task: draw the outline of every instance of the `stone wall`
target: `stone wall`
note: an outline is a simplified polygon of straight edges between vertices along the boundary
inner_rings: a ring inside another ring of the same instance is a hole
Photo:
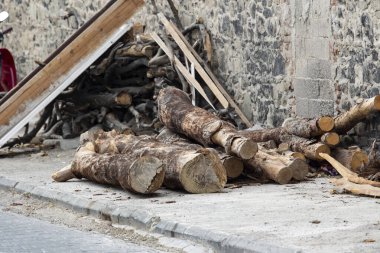
[[[191,24],[199,17],[203,19],[212,36],[214,52],[213,67],[218,77],[241,107],[248,118],[254,122],[268,126],[279,126],[285,118],[292,115],[307,117],[337,113],[347,109],[362,97],[368,97],[379,93],[380,81],[379,45],[380,33],[380,0],[374,0],[192,0],[174,0],[174,4],[179,7],[179,15],[184,26]],[[0,3],[0,8],[10,11],[10,19],[2,27],[14,26],[14,32],[6,37],[5,45],[14,53],[20,78],[24,76],[36,67],[35,60],[43,60],[85,21],[104,5],[108,0],[85,1],[65,0],[60,1],[44,0],[40,1],[22,0],[13,1],[5,0]],[[150,0],[146,0],[147,4],[135,20],[146,24],[148,29],[155,30],[159,29],[159,22],[153,12]],[[166,0],[156,0],[158,9],[170,17],[171,13]],[[63,19],[69,10],[76,14],[68,19]]]
[[[376,0],[368,1],[344,0],[334,1],[331,4],[331,24],[333,48],[332,58],[334,76],[333,76],[336,94],[335,112],[345,111],[357,102],[361,102],[363,98],[367,98],[379,94],[380,84],[380,63],[379,59],[380,47],[380,1]],[[365,145],[368,144],[368,136],[373,137],[379,136],[380,117],[372,117],[368,124],[360,124],[355,128],[355,132],[361,143]]]

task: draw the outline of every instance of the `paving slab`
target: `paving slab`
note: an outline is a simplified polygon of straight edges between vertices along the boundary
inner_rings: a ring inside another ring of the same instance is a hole
[[[207,244],[219,252],[380,252],[380,200],[372,198],[347,195],[336,195],[331,193],[333,188],[326,178],[319,178],[298,184],[280,185],[272,184],[243,186],[235,189],[224,189],[222,193],[208,194],[190,194],[162,189],[150,196],[139,196],[114,187],[99,185],[83,180],[74,180],[63,183],[54,182],[51,178],[51,174],[69,163],[75,150],[60,151],[52,150],[47,156],[31,155],[0,159],[0,189],[14,189],[20,192],[28,192],[35,196],[63,204],[79,211],[111,220],[116,223],[132,225],[174,237],[190,239]]]

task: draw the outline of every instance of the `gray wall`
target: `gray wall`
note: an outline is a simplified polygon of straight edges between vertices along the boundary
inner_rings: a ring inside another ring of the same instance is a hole
[[[218,77],[241,107],[249,119],[254,122],[269,126],[279,126],[286,117],[297,115],[307,117],[336,113],[346,109],[361,97],[367,97],[379,93],[380,79],[379,51],[380,33],[380,0],[374,0],[233,0],[174,0],[175,5],[180,7],[179,12],[184,26],[191,24],[199,17],[203,18],[207,27],[211,32],[214,50],[213,66]],[[106,0],[89,1],[61,0],[44,0],[40,1],[20,0],[7,0],[0,2],[0,8],[9,10],[11,17],[2,27],[13,26],[16,30],[7,37],[5,45],[11,49],[15,56],[20,77],[24,76],[36,67],[35,60],[43,60],[70,34],[107,2]],[[134,19],[146,24],[149,29],[157,29],[159,23],[152,13],[151,0],[146,0],[147,4],[143,11]],[[156,0],[159,9],[171,16],[166,0]],[[62,18],[68,10],[74,10],[79,14],[66,20]]]

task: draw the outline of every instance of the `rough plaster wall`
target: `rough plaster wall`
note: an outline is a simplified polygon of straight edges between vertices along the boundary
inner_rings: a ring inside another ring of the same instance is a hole
[[[331,26],[333,37],[333,62],[334,82],[337,96],[335,108],[337,113],[346,110],[363,98],[367,98],[379,94],[380,84],[380,63],[379,59],[380,47],[380,0],[333,0],[331,3],[331,13],[332,19]],[[368,136],[378,137],[380,128],[380,115],[376,115],[376,117],[372,117],[369,124],[360,124],[355,128],[355,132],[358,136],[359,141],[363,144],[368,144]]]
[[[224,84],[248,117],[255,122],[271,126],[278,126],[291,112],[291,106],[294,102],[292,95],[291,75],[293,71],[291,35],[292,14],[288,0],[240,0],[236,1],[222,0],[176,0],[175,5],[179,7],[179,13],[184,26],[193,23],[197,17],[201,17],[205,20],[206,26],[211,32],[215,55],[213,66],[222,84]],[[9,10],[11,18],[4,26],[14,26],[14,32],[7,37],[5,45],[11,49],[14,54],[20,78],[24,76],[36,67],[35,60],[42,61],[70,35],[77,29],[79,23],[74,16],[67,20],[62,19],[66,9],[73,7],[78,11],[81,20],[86,20],[105,4],[107,0],[87,1],[63,0],[45,0],[41,1],[21,0],[5,0],[0,4],[0,8]],[[146,0],[146,8],[134,19],[146,24],[151,29],[158,28],[158,22],[152,11],[150,0]],[[170,8],[166,5],[166,0],[156,0],[159,10],[171,16]]]

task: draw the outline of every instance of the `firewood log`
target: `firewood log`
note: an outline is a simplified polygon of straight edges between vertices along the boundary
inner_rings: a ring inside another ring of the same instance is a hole
[[[290,167],[285,165],[282,161],[275,156],[269,154],[259,150],[256,154],[254,158],[245,161],[246,167],[257,170],[262,170],[265,176],[274,181],[280,184],[288,184],[291,179],[293,175],[293,171]]]
[[[214,151],[218,156],[226,171],[227,177],[231,179],[239,177],[242,173],[244,169],[244,165],[241,159],[224,153],[219,150],[215,149]],[[166,128],[164,128],[156,138],[158,140],[166,144],[175,144],[184,148],[199,149],[203,148],[200,145],[192,143],[187,139],[173,132]]]
[[[233,154],[243,159],[249,159],[253,157],[257,151],[257,144],[245,137],[239,134],[235,128],[230,124],[221,120],[216,116],[209,112],[198,107],[193,106],[187,94],[180,90],[172,87],[169,87],[161,90],[157,98],[159,117],[162,123],[171,130],[185,135],[190,138],[204,145],[218,145],[224,148],[228,154]]]
[[[89,104],[92,107],[99,108],[104,106],[105,107],[109,107],[107,108],[118,106],[127,106],[131,105],[132,101],[132,98],[130,94],[129,94],[125,91],[119,91],[111,93],[83,94],[79,94],[73,97],[74,104],[83,105]]]
[[[346,112],[343,113],[334,118],[335,124],[334,131],[339,134],[343,134],[351,129],[358,123],[366,118],[369,114],[380,110],[380,94],[370,99],[365,100],[362,102],[354,106]]]
[[[292,176],[294,179],[299,181],[304,180],[307,175],[309,171],[309,167],[306,161],[302,159],[298,158],[292,156],[291,153],[286,153],[280,154],[275,150],[270,150],[263,148],[260,149],[260,150],[270,155],[283,162],[284,164],[292,169]]]
[[[337,133],[333,132],[330,132],[323,134],[320,139],[321,143],[323,143],[329,146],[335,146],[339,144],[340,142],[340,137]]]
[[[153,55],[154,51],[154,47],[153,47],[150,45],[135,45],[137,44],[133,45],[118,49],[116,52],[116,56],[119,57],[146,57],[151,58]]]
[[[156,140],[155,138],[147,136],[119,135],[113,138],[111,134],[105,132],[105,136],[100,135],[95,142],[95,150],[99,153],[104,153],[133,154],[137,156],[141,156],[148,155],[157,157],[164,163],[166,172],[165,175],[164,185],[173,189],[183,189],[191,193],[198,193],[217,192],[222,190],[227,180],[226,173],[224,168],[216,154],[212,151],[203,148],[199,149],[191,149],[172,144],[165,144]]]
[[[255,142],[265,142],[270,140],[274,140],[278,144],[287,143],[288,148],[295,152],[300,152],[308,158],[312,160],[323,160],[323,158],[319,156],[319,153],[322,152],[330,154],[330,149],[327,145],[318,142],[293,135],[289,135],[284,128],[271,128],[273,129],[251,130],[245,130],[238,132],[242,135],[249,138]]]
[[[95,152],[95,147],[92,142],[87,142],[84,146],[80,147],[76,153],[73,161],[70,167],[71,173],[78,178],[85,178],[91,181],[103,184],[107,184],[120,186],[124,189],[138,193],[147,194],[154,192],[160,188],[164,180],[165,171],[163,164],[158,158],[148,155],[142,156],[131,153],[120,155],[122,154],[99,154]],[[61,182],[69,179],[72,175],[66,170],[69,168],[63,168],[65,169],[53,174],[53,179]]]
[[[322,135],[323,133],[331,131],[334,127],[334,120],[332,117],[324,116],[319,118],[310,120],[297,118],[292,118],[285,120],[282,126],[288,133],[294,135],[305,138],[310,138]]]
[[[359,170],[364,169],[364,167],[369,164],[369,159],[367,154],[359,148],[357,147],[352,147],[348,149],[338,148],[334,149],[332,153],[333,157],[343,165],[354,172],[358,173],[362,172]]]

